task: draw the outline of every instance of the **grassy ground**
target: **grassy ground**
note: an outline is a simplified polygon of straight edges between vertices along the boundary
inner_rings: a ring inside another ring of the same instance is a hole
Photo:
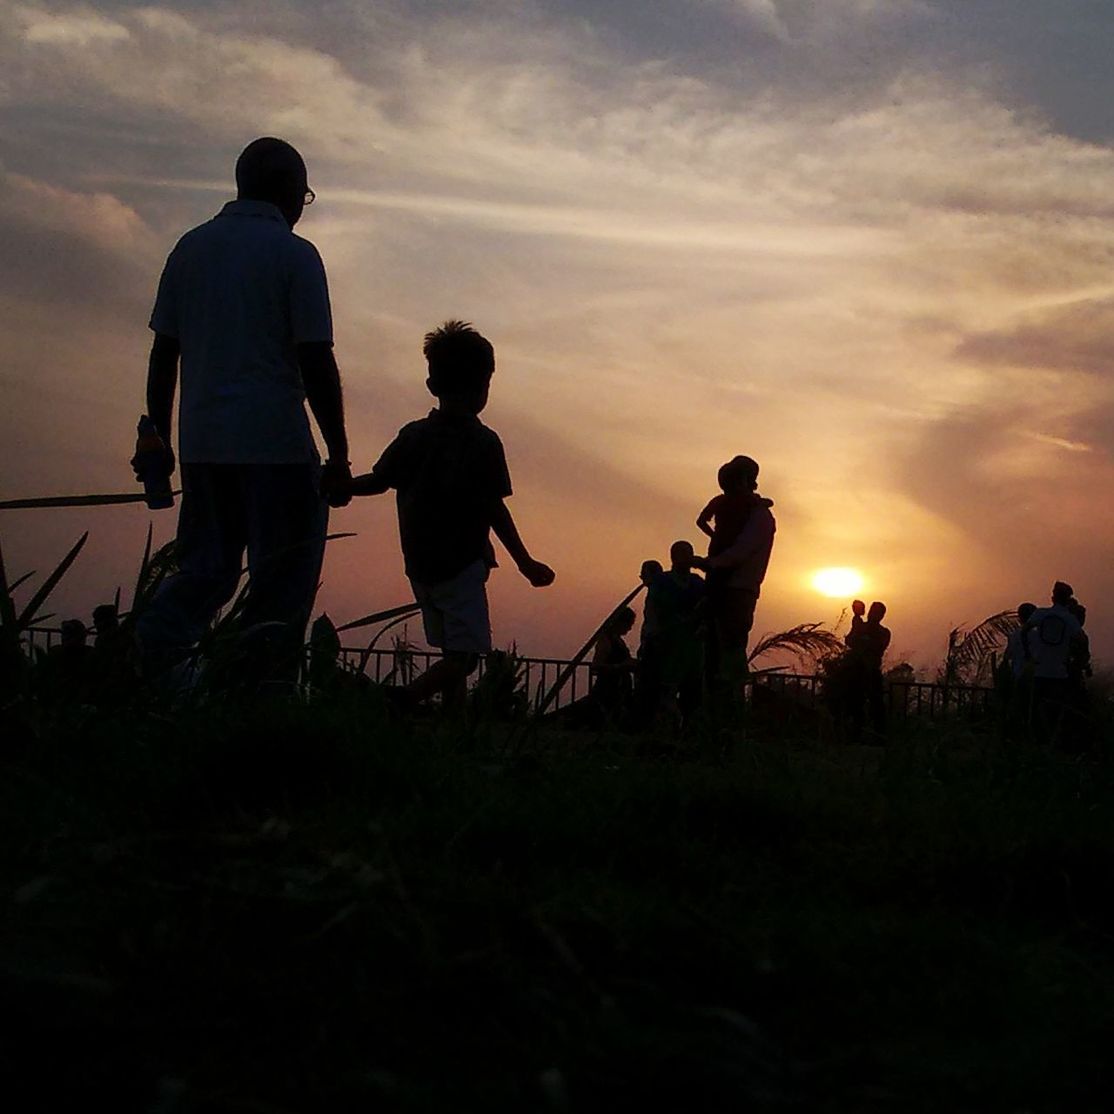
[[[197,710],[180,717],[80,713],[7,725],[2,772],[4,924],[0,963],[12,1036],[0,1049],[11,1087],[27,1087],[24,1109],[85,1109],[100,1097],[116,1112],[744,1110],[1041,1112],[1108,1109],[1110,1035],[1114,1021],[1114,768],[924,725],[883,750],[827,747],[751,725],[691,754],[657,753],[633,740],[391,724],[370,701],[356,707]]]

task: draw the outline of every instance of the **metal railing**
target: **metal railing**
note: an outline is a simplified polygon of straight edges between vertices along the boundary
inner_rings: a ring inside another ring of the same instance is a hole
[[[888,717],[892,720],[916,718],[980,717],[991,712],[995,695],[992,687],[891,680],[885,682],[884,695]],[[439,651],[385,648],[368,651],[361,647],[343,647],[340,655],[347,668],[356,669],[366,654],[365,674],[377,684],[406,684],[440,658]],[[762,686],[805,705],[819,706],[824,702],[824,675],[777,672],[752,675],[743,683],[748,700],[753,700],[753,687]],[[525,657],[514,655],[518,691],[525,693],[530,709],[536,709],[570,661],[557,658]],[[551,704],[553,710],[564,708],[588,695],[592,686],[592,666],[588,661],[577,663]],[[25,631],[27,645],[46,651],[60,640],[60,632],[57,628],[37,627]],[[492,666],[492,659],[482,657],[470,683],[477,684]]]

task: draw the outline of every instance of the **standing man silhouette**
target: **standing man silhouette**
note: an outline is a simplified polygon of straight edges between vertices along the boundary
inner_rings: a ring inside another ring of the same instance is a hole
[[[292,231],[313,197],[302,156],[288,142],[262,137],[247,145],[235,165],[237,196],[212,219],[183,235],[164,267],[150,324],[154,334],[147,381],[147,408],[165,447],[163,465],[169,475],[175,466],[170,433],[175,390],[180,371],[179,440],[183,493],[177,536],[177,572],[166,579],[137,626],[147,670],[157,674],[182,659],[237,590],[245,548],[250,581],[241,620],[251,649],[243,655],[261,679],[289,683],[296,677],[302,642],[323,559],[329,504],[346,504],[350,469],[339,372],[333,355],[331,310],[324,267],[315,246]],[[307,401],[327,446],[328,460],[322,469],[305,409]]]

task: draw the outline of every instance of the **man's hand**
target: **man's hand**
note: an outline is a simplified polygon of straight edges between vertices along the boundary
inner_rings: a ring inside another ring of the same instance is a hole
[[[699,569],[703,571],[707,571],[709,567],[709,559],[705,557],[697,555],[694,555],[691,562],[692,567]]]
[[[544,563],[532,559],[528,559],[518,564],[519,570],[532,586],[537,588],[546,587],[552,584],[555,579],[555,571]]]
[[[172,476],[176,467],[176,457],[171,447],[163,442],[161,449],[140,448],[138,444],[135,453],[129,462],[138,481],[142,482],[147,474]]]
[[[350,464],[346,461],[328,460],[323,466],[320,487],[320,493],[332,508],[347,506],[352,500],[352,476]]]

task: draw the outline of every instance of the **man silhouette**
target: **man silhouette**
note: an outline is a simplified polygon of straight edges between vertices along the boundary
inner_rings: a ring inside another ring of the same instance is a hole
[[[241,619],[244,630],[259,641],[245,657],[262,677],[290,682],[296,675],[302,639],[321,569],[329,503],[342,506],[350,474],[340,379],[333,353],[330,303],[323,265],[314,245],[292,232],[306,205],[314,200],[301,154],[283,140],[261,137],[245,147],[236,164],[237,199],[226,204],[216,217],[185,234],[169,256],[161,278],[150,325],[155,334],[147,379],[147,409],[165,446],[163,465],[169,475],[175,467],[169,430],[180,364],[179,448],[183,490],[177,537],[177,572],[168,577],[138,623],[138,638],[148,669],[158,672],[185,656],[217,612],[236,592],[246,548],[249,584]],[[304,405],[308,401],[330,456],[322,471]]]

